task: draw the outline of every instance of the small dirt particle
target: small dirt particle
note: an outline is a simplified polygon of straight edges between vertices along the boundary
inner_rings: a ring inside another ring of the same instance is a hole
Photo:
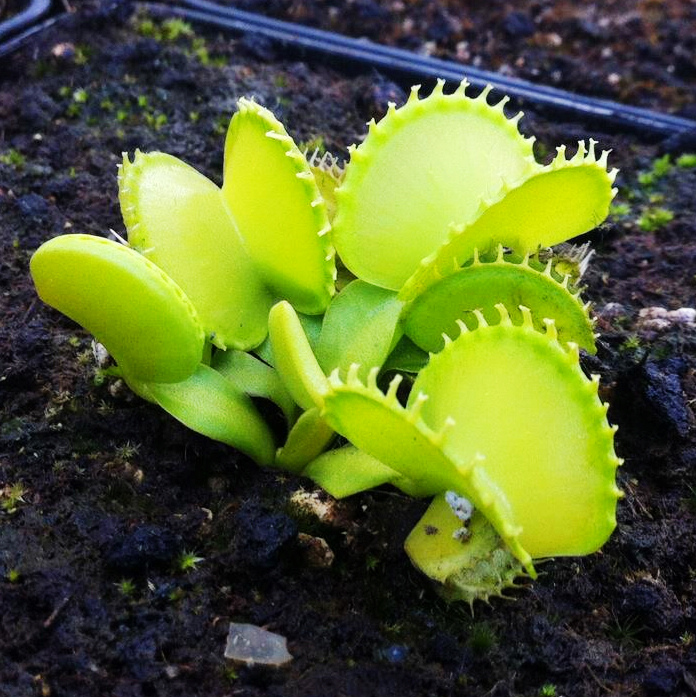
[[[531,17],[526,13],[518,11],[512,11],[503,19],[503,30],[511,37],[528,37],[532,35],[536,32],[536,27]]]
[[[666,659],[661,664],[656,666],[649,670],[643,684],[645,691],[650,695],[675,695],[678,688],[682,680],[682,668],[672,660]]]
[[[49,212],[49,204],[47,200],[38,194],[31,193],[17,199],[17,205],[23,216],[36,220],[43,220]]]
[[[634,583],[629,584],[621,591],[616,610],[616,614],[623,626],[631,626],[639,639],[657,635],[658,637],[674,636],[680,632],[682,621],[682,611],[678,600],[675,594],[660,582],[649,579],[642,579]]]
[[[278,564],[282,553],[297,536],[297,526],[293,520],[283,513],[272,513],[264,509],[258,503],[249,502],[244,504],[237,514],[235,520],[237,549],[236,550],[236,560],[256,569],[270,569]]]
[[[162,567],[171,563],[176,557],[179,552],[179,542],[174,534],[167,529],[156,525],[143,525],[119,538],[116,538],[106,553],[104,559],[105,563],[110,569],[124,574],[145,573],[150,567]]]
[[[299,533],[297,537],[298,543],[303,555],[306,564],[313,568],[328,568],[334,563],[335,556],[325,539],[303,533]]]

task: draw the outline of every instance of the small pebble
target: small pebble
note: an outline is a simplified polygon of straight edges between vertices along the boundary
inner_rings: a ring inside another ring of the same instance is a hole
[[[306,564],[313,568],[328,568],[334,563],[335,555],[324,538],[312,536],[304,533],[299,533],[297,537],[298,545],[302,551]]]
[[[292,656],[287,649],[287,641],[285,637],[268,631],[254,625],[241,623],[230,623],[224,657],[250,665],[258,664],[270,666],[281,666],[292,660]]]
[[[611,302],[602,307],[597,309],[597,315],[602,318],[609,320],[628,315],[628,310],[622,303]]]
[[[655,306],[641,309],[639,312],[638,324],[643,328],[658,331],[664,331],[676,325],[691,327],[696,326],[696,309],[687,307],[683,307],[670,311],[662,307]]]
[[[390,663],[395,664],[402,663],[407,657],[409,652],[408,647],[401,645],[394,645],[387,647],[384,651],[384,658]]]

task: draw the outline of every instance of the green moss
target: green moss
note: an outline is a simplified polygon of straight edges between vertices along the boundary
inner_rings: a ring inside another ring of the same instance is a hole
[[[117,459],[124,461],[129,461],[139,454],[140,446],[141,445],[137,444],[131,443],[131,441],[126,441],[126,443],[116,448],[115,453]]]
[[[472,626],[467,642],[467,645],[474,654],[481,656],[486,654],[495,648],[498,642],[498,638],[493,628],[486,622],[478,622]]]
[[[85,65],[89,62],[92,56],[93,52],[90,46],[84,45],[78,45],[75,49],[75,56],[74,60],[75,64],[80,66]]]
[[[200,562],[204,561],[204,558],[197,556],[195,552],[189,551],[185,551],[178,557],[177,565],[180,571],[187,572],[195,570]]]
[[[194,31],[189,23],[179,18],[171,18],[164,21],[161,26],[162,37],[168,42],[172,42],[176,41],[182,37],[190,37],[194,35]]]
[[[157,31],[157,27],[155,23],[151,18],[147,17],[142,17],[136,21],[135,28],[136,32],[140,35],[144,37],[151,38],[155,38]]]
[[[71,101],[66,110],[66,116],[73,118],[80,116],[84,107],[89,100],[89,94],[87,90],[83,88],[79,88],[71,92]],[[61,95],[65,94],[65,89],[61,88],[60,93]]]
[[[676,161],[676,165],[681,168],[696,168],[696,153],[687,153],[680,156]]]
[[[667,154],[655,160],[654,161],[649,171],[639,174],[638,181],[641,186],[648,187],[653,186],[656,182],[667,174],[672,168],[671,158],[669,154]]]
[[[165,125],[168,123],[168,117],[164,114],[160,112],[151,113],[147,111],[144,115],[145,122],[154,130],[158,131]]]
[[[638,220],[638,225],[641,230],[651,233],[655,232],[669,223],[674,217],[674,213],[668,209],[659,207],[652,207],[645,210]]]
[[[638,350],[642,347],[642,343],[640,339],[637,335],[633,334],[624,341],[619,348],[620,351],[625,352],[634,352]]]
[[[0,493],[0,508],[4,513],[13,514],[18,510],[20,504],[25,503],[24,496],[27,492],[27,490],[21,482],[19,482],[6,486]]]
[[[617,203],[610,205],[609,211],[609,215],[613,217],[624,217],[630,215],[631,211],[630,205],[626,203]]]
[[[121,595],[125,597],[131,597],[135,592],[136,586],[132,579],[125,578],[114,584]]]
[[[0,163],[6,165],[11,166],[17,169],[22,169],[26,163],[26,157],[16,149],[12,148],[5,153],[0,154]]]

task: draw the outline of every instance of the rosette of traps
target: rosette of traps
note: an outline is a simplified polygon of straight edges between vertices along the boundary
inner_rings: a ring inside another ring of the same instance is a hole
[[[243,98],[227,132],[222,188],[170,154],[137,152],[122,162],[118,193],[129,240],[124,244],[89,235],[66,235],[47,242],[33,256],[31,269],[40,297],[91,331],[117,361],[114,371],[136,391],[195,430],[236,447],[258,462],[307,476],[338,498],[384,484],[433,501],[404,545],[413,563],[433,579],[446,597],[470,602],[502,594],[520,576],[536,576],[534,561],[555,556],[588,554],[600,548],[615,528],[617,458],[606,406],[598,397],[598,378],[584,375],[579,351],[595,352],[595,334],[589,304],[581,299],[582,274],[590,256],[586,247],[558,253],[548,249],[595,228],[607,215],[616,171],[607,169],[607,153],[581,141],[570,158],[562,145],[549,165],[535,162],[532,141],[517,130],[521,115],[507,116],[505,98],[491,105],[489,88],[469,97],[466,82],[447,95],[441,81],[425,99],[414,87],[406,104],[373,122],[344,167],[331,154],[304,154],[269,110]],[[288,424],[284,434],[276,434],[257,405],[259,396],[275,404]]]

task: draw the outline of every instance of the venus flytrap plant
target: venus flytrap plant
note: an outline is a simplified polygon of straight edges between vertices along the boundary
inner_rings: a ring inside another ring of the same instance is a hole
[[[531,140],[504,113],[505,100],[489,105],[488,90],[471,99],[465,83],[446,96],[441,81],[429,98],[420,98],[416,87],[404,107],[391,106],[342,168],[332,156],[303,155],[271,112],[243,98],[228,128],[222,188],[179,160],[160,152],[125,157],[119,176],[119,192],[129,247],[88,236],[67,236],[45,243],[31,262],[39,295],[90,330],[108,347],[128,385],[195,430],[238,448],[258,462],[308,476],[338,498],[386,483],[433,502],[405,544],[413,563],[438,582],[445,596],[470,602],[501,594],[521,575],[535,576],[534,559],[589,553],[599,548],[614,528],[617,497],[613,435],[594,380],[586,378],[579,366],[578,347],[594,352],[593,325],[578,288],[580,264],[552,254],[542,263],[539,249],[588,231],[607,216],[615,171],[607,171],[607,152],[597,156],[593,140],[568,159],[563,148],[548,166],[535,163]],[[286,418],[289,433],[280,449],[252,397],[274,401]],[[337,283],[334,245],[348,270]],[[337,432],[349,443],[329,450]]]

